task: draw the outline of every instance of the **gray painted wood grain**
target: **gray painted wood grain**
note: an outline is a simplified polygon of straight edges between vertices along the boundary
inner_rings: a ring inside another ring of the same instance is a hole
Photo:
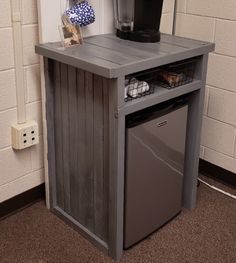
[[[106,254],[108,254],[108,247],[107,243],[102,240],[98,237],[92,232],[90,232],[90,231],[71,216],[66,213],[65,212],[65,211],[58,207],[55,207],[53,210],[54,213],[60,218],[74,229],[79,232],[79,233],[93,244],[102,251]],[[80,249],[79,247],[78,249]]]
[[[194,209],[196,207],[197,189],[197,183],[199,172],[200,144],[201,136],[202,120],[204,103],[205,89],[207,70],[208,58],[208,54],[203,56],[199,66],[197,74],[201,81],[199,85],[200,89],[192,93],[189,100],[189,108],[188,117],[187,132],[186,141],[185,164],[184,172],[183,189],[183,198],[182,203],[184,207],[190,210]]]
[[[181,95],[187,94],[190,99],[184,177],[183,200],[183,206],[192,210],[196,205],[196,187],[197,181],[201,126],[207,63],[207,53],[215,48],[213,44],[166,35],[162,35],[162,39],[160,43],[145,44],[117,39],[113,34],[86,38],[85,43],[82,47],[75,47],[65,50],[58,49],[58,44],[47,44],[37,46],[36,51],[52,59],[45,59],[46,92],[47,100],[48,149],[50,194],[52,208],[65,220],[77,227],[87,238],[106,251],[115,259],[119,259],[123,252],[123,226],[124,206],[125,118],[129,114]],[[124,103],[124,84],[126,75],[196,56],[198,56],[196,79],[193,83],[170,90],[164,89],[157,86],[154,94],[130,102]]]
[[[129,74],[177,61],[204,54],[214,50],[214,44],[198,41],[185,39],[178,37],[163,34],[162,39],[160,43],[140,43],[119,39],[113,34],[102,35],[103,39],[98,45],[101,35],[86,39],[84,45],[69,48],[65,50],[61,48],[60,43],[50,43],[38,45],[36,47],[36,52],[39,54],[61,62],[90,72],[107,78],[115,78]],[[117,43],[112,46],[109,42],[104,40],[104,38],[113,40]],[[127,47],[129,52],[124,51]]]
[[[61,78],[61,70],[60,63],[59,63],[55,61],[54,64],[54,70],[55,74],[54,78],[54,89],[55,95],[54,102],[55,106],[54,110],[55,114],[55,126],[54,130],[55,138],[55,142],[60,142],[62,135],[62,99]],[[56,185],[57,189],[56,193],[57,197],[57,205],[63,209],[64,209],[65,205],[64,194],[65,196],[64,189],[64,181],[63,168],[64,170],[63,163],[63,145],[60,143],[55,143],[55,149],[56,171]]]
[[[85,71],[78,69],[77,72],[77,88],[78,98],[77,96],[78,103],[77,107],[78,115],[77,113],[78,131],[77,135],[78,137],[78,141],[77,143],[78,147],[77,149],[78,153],[77,166],[76,185],[73,187],[78,190],[77,209],[76,218],[82,225],[86,226],[87,196],[86,190],[83,189],[86,184],[86,114],[85,91]]]
[[[104,137],[108,137],[109,132],[108,119],[109,95],[107,81],[100,76],[60,63],[54,62],[53,66],[54,74],[49,75],[53,80],[53,92],[55,92],[55,96],[51,96],[55,102],[54,103],[53,114],[50,118],[50,125],[55,125],[53,134],[54,140],[49,149],[55,147],[55,174],[57,203],[55,205],[76,220],[91,232],[97,235],[104,242],[108,242],[108,203],[109,198],[108,194],[109,190],[108,186],[109,182],[109,151],[108,142]]]
[[[86,132],[85,137],[86,147],[85,151],[86,161],[86,171],[85,173],[86,179],[83,191],[86,191],[87,200],[85,205],[87,206],[86,222],[86,226],[94,233],[94,212],[95,214],[94,207],[94,188],[93,190],[94,182],[94,157],[93,153],[94,149],[94,143],[93,139],[94,130],[93,132],[94,126],[94,107],[93,100],[94,96],[93,81],[93,76],[90,72],[85,72],[85,111],[86,117],[85,130]]]
[[[90,43],[86,45],[82,45],[80,52],[85,52],[85,53],[95,57],[99,58],[103,60],[112,62],[119,65],[123,65],[125,63],[129,64],[130,63],[134,63],[137,59],[137,57],[136,56],[132,56],[129,54],[125,54],[119,51],[113,50],[115,49],[110,50],[106,48],[96,45],[91,45]]]
[[[114,258],[117,259],[121,258],[123,251],[123,238],[124,204],[124,177],[125,155],[125,116],[118,118],[117,114],[120,100],[119,95],[119,91],[121,87],[118,86],[123,84],[123,78],[121,79],[110,80],[109,88],[109,152],[110,156],[109,175],[109,198],[110,196],[109,211],[109,255]]]
[[[187,48],[195,48],[201,46],[207,46],[210,44],[207,42],[185,38],[177,36],[175,36],[167,34],[162,34],[161,42],[164,43],[168,43],[168,44],[182,47]]]
[[[101,238],[103,238],[106,226],[104,220],[104,202],[103,204],[104,198],[104,182],[103,171],[104,169],[103,156],[104,148],[103,150],[104,142],[104,121],[103,104],[104,106],[103,99],[103,79],[99,76],[94,76],[94,126],[93,133],[94,139],[93,137],[94,145],[93,157],[94,165],[94,203],[95,219],[94,232]]]
[[[104,35],[105,38],[114,40],[122,45],[124,49],[127,45],[128,46],[134,49],[138,49],[140,54],[142,54],[143,51],[147,51],[152,53],[153,54],[152,57],[157,55],[158,54],[163,55],[172,54],[178,52],[186,51],[187,48],[179,45],[175,45],[171,43],[166,42],[150,43],[145,43],[145,46],[144,44],[140,42],[136,42],[127,40],[117,39],[118,38],[114,35]]]
[[[109,49],[109,50],[113,50],[121,52],[125,55],[131,55],[141,59],[147,59],[155,55],[153,52],[148,52],[144,51],[140,52],[140,49],[133,47],[128,46],[130,45],[124,45],[124,43],[121,39],[120,41],[116,39],[108,38],[101,35],[102,36],[98,35],[100,36],[86,38],[84,43],[88,43]]]
[[[60,64],[61,72],[61,133],[61,142],[57,141],[58,144],[62,143],[62,153],[63,171],[63,175],[64,197],[64,208],[67,213],[70,214],[70,161],[68,158],[70,151],[69,146],[69,100],[68,79],[68,65],[64,64]]]
[[[79,130],[78,119],[78,95],[76,82],[77,78],[77,73],[75,67],[68,66],[68,115],[69,129],[68,133],[69,133],[68,139],[69,151],[69,176],[68,181],[70,182],[69,186],[70,186],[69,190],[70,212],[77,220],[78,218],[79,214],[78,197],[79,199],[78,192],[78,188],[77,190],[78,185],[77,181],[78,177],[78,150],[80,146],[79,144],[78,135]]]
[[[103,127],[103,180],[103,204],[104,220],[103,224],[104,230],[104,237],[110,247],[109,238],[109,226],[110,222],[109,211],[109,205],[110,201],[109,194],[109,187],[110,175],[109,170],[110,164],[109,143],[110,145],[109,136],[109,86],[109,82],[108,80],[103,78],[103,122],[104,120]]]
[[[55,80],[54,61],[51,60],[47,58],[44,58],[44,66],[46,93],[46,112],[47,130],[49,131],[47,135],[47,141],[48,149],[47,158],[48,162],[49,184],[49,195],[50,206],[51,208],[56,206],[57,204],[57,197],[56,190],[57,186],[56,177],[56,160],[55,155],[56,157],[55,144],[55,117],[54,107],[55,91]]]
[[[187,84],[183,86],[172,89],[169,90],[159,86],[156,87],[154,93],[147,96],[146,97],[142,97],[138,99],[127,102],[124,106],[118,109],[118,115],[121,116],[128,115],[132,113],[143,109],[160,103],[176,97],[178,97],[182,95],[188,94],[196,90],[199,90],[201,82],[197,80],[192,83],[188,84]]]

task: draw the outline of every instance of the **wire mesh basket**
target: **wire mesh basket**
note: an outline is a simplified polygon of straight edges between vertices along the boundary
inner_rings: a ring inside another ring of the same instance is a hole
[[[153,93],[154,93],[154,84],[157,80],[157,69],[151,71],[150,70],[135,74],[131,75],[128,75],[125,80],[125,102],[129,101],[142,97],[149,95]]]
[[[175,88],[189,83],[193,82],[195,71],[197,59],[195,57],[194,59],[190,59],[156,68],[149,70],[126,76],[125,83],[125,102],[129,101],[145,96],[149,95],[155,92],[155,87],[163,87],[169,89]]]
[[[192,60],[188,60],[178,63],[174,63],[161,68],[158,74],[159,85],[165,88],[171,89],[177,87],[193,82],[196,64],[196,59],[190,59]]]

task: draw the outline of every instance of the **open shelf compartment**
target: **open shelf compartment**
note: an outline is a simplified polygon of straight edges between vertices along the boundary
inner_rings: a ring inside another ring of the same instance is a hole
[[[148,96],[143,96],[133,100],[131,100],[125,103],[123,107],[119,109],[119,114],[122,115],[127,115],[145,108],[168,100],[177,97],[196,91],[201,89],[201,81],[199,80],[195,80],[195,78],[192,82],[172,89],[168,89],[164,88],[158,84],[154,85],[153,83],[153,93]]]
[[[171,89],[179,87],[193,82],[194,80],[196,67],[199,60],[198,58],[193,58],[181,61],[180,61],[155,68],[133,74],[125,76],[125,102],[129,102],[136,99],[140,99],[141,97],[145,97],[154,93],[158,92],[158,87],[162,87],[166,89]]]

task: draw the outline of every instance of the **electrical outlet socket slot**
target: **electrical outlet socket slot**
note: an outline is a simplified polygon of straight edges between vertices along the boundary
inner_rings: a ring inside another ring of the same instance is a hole
[[[12,141],[12,147],[17,150],[25,149],[26,148],[30,147],[39,143],[38,126],[37,122],[36,122],[32,120],[31,121],[27,121],[27,122],[22,124],[18,124],[12,125],[11,129]]]

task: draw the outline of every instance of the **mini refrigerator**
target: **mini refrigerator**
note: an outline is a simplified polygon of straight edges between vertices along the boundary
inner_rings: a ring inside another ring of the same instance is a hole
[[[124,205],[125,209],[124,224],[124,249],[128,248],[140,241],[158,229],[180,213],[181,207],[183,175],[185,152],[185,145],[188,107],[186,101],[181,100],[177,101],[172,101],[164,103],[157,107],[153,107],[129,116],[126,121],[126,165],[125,188],[125,201]]]

